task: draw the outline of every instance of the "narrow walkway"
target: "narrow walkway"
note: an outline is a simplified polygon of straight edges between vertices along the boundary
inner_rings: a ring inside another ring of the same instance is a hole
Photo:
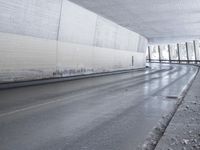
[[[166,130],[166,131],[156,147],[156,150],[200,150],[200,74],[199,72],[191,87],[185,97],[183,101],[172,120]]]

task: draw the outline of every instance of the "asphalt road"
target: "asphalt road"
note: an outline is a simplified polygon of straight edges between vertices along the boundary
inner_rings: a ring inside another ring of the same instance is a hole
[[[135,71],[128,73],[97,77],[56,83],[4,90],[0,90],[0,150],[133,150],[143,143],[147,135],[161,118],[165,114],[169,112],[176,102],[174,98],[179,96],[183,89],[194,75],[197,70],[195,66],[173,65],[167,65],[151,64],[151,69],[147,69],[142,71]]]

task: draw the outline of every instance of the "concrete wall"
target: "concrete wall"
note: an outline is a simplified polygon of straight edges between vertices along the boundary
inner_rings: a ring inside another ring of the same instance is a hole
[[[147,40],[138,34],[128,30],[100,16],[74,4],[66,0],[25,0],[27,1],[9,0],[5,1],[0,0],[0,82],[30,80],[44,78],[85,74],[100,72],[134,68],[140,68],[145,66],[145,52],[147,44]],[[134,60],[134,64],[132,64],[132,56]]]
[[[29,36],[55,40],[57,39],[57,35],[60,16],[61,4],[61,0],[0,0],[0,32],[11,33],[23,35],[27,35]]]

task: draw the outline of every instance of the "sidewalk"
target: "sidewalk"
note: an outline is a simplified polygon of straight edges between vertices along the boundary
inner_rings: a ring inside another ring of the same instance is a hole
[[[175,115],[171,121],[165,132],[163,136],[160,140],[158,144],[155,149],[158,150],[200,150],[200,74],[199,72],[185,97],[182,103],[179,107]]]

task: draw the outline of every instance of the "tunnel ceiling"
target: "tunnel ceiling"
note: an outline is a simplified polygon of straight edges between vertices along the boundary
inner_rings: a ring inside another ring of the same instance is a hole
[[[180,39],[192,39],[200,37],[200,0],[69,0],[88,9],[109,19],[115,22],[120,25],[125,27],[131,30],[139,33],[148,38],[150,42],[154,42],[170,40],[175,39],[173,40]]]

